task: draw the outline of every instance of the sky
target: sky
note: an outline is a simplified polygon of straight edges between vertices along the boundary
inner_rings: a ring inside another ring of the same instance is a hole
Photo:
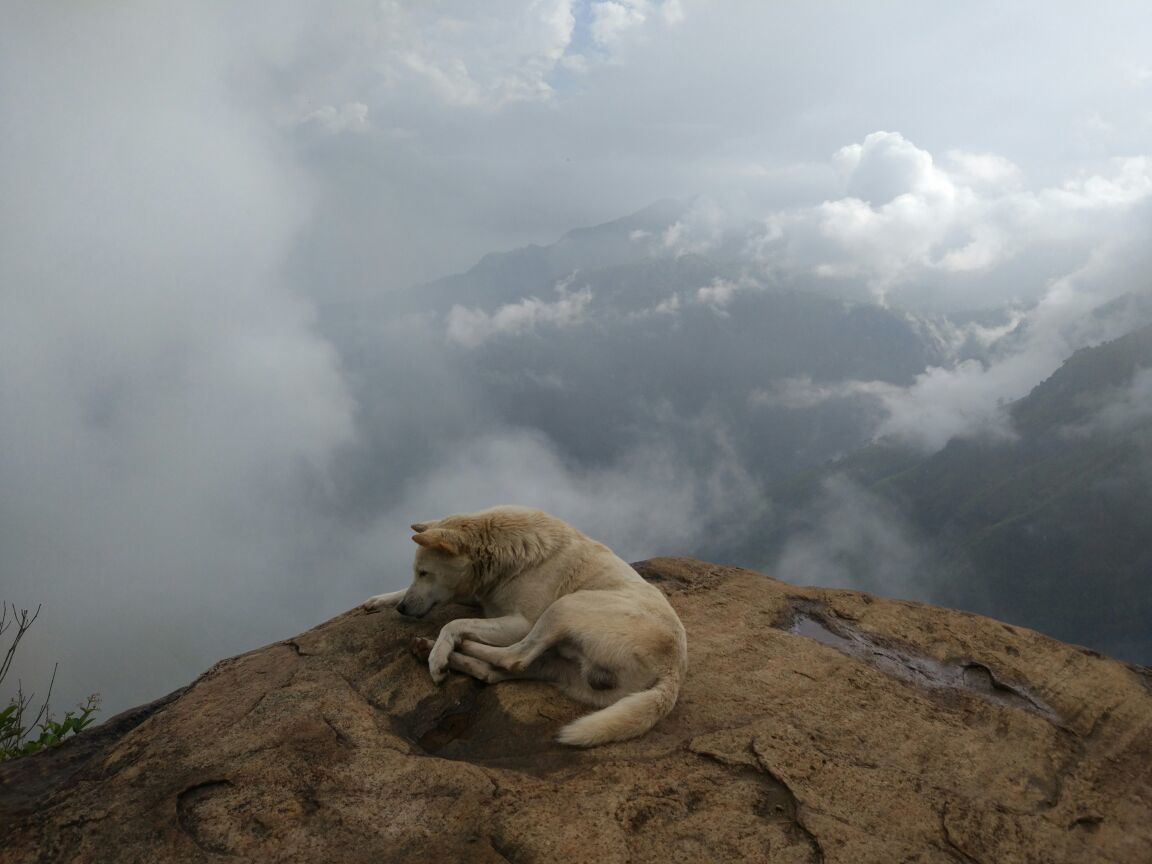
[[[912,385],[846,380],[838,394],[868,392],[885,403],[884,430],[932,450],[960,432],[996,427],[995,406],[1023,395],[1078,345],[1110,334],[1081,332],[1083,314],[1142,280],[1152,187],[1152,7],[1142,3],[767,3],[690,0],[493,0],[486,2],[43,3],[1,0],[0,74],[0,591],[7,602],[44,609],[17,668],[27,689],[40,689],[58,660],[57,705],[100,690],[110,710],[158,697],[225,655],[289,636],[407,578],[407,523],[502,500],[531,500],[558,510],[633,557],[695,549],[716,526],[750,524],[766,507],[724,424],[652,408],[660,433],[632,441],[592,468],[532,425],[512,423],[466,385],[443,355],[474,350],[500,336],[570,328],[590,318],[594,298],[583,285],[486,309],[460,303],[445,319],[384,317],[371,343],[372,376],[325,321],[332,309],[383,308],[412,286],[467,269],[487,253],[554,241],[572,228],[611,221],[666,197],[693,202],[669,230],[637,240],[670,257],[735,242],[760,276],[823,285],[870,302],[938,311],[1018,304],[1029,323],[1025,340],[995,362],[925,368]],[[663,312],[705,305],[720,314],[747,283],[735,280],[664,298]],[[820,402],[829,387],[795,380],[791,397]],[[832,490],[850,508],[856,492]]]

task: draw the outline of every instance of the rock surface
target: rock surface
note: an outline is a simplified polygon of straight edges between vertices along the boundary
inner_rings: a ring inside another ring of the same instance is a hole
[[[155,704],[128,712],[54,750],[0,765],[0,862],[490,862],[898,862],[1125,862],[1152,862],[1152,677],[1144,670],[983,617],[848,591],[798,588],[749,571],[681,559],[656,559],[635,566],[669,595],[689,633],[691,671],[675,712],[640,740],[577,752],[551,741],[561,724],[585,711],[543,684],[513,681],[489,687],[457,675],[439,689],[407,649],[412,636],[433,634],[455,609],[423,622],[353,610],[291,640],[219,663],[188,687]]]

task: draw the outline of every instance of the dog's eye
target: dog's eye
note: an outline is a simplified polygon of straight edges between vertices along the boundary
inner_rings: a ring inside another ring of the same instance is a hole
[[[429,575],[429,571],[424,570],[420,570],[417,574],[418,577],[425,577]]]

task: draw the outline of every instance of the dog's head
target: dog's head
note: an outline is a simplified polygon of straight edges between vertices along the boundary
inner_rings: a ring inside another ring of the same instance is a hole
[[[395,608],[403,615],[419,618],[424,616],[437,605],[455,600],[470,599],[469,587],[474,563],[466,551],[466,536],[457,528],[444,526],[437,522],[420,522],[410,526],[415,533],[412,538],[418,545],[413,565],[414,577],[402,600]]]

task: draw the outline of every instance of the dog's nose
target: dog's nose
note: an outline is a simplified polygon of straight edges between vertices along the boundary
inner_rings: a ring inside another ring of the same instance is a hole
[[[402,600],[398,605],[397,603],[396,609],[399,614],[407,616],[409,612],[405,602]]]

